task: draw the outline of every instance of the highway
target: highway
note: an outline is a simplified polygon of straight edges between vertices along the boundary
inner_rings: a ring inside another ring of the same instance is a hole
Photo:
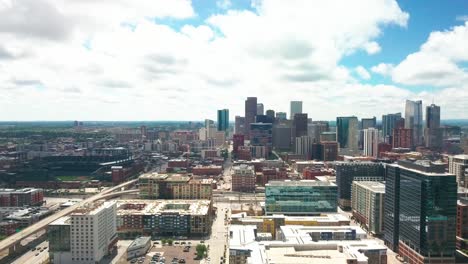
[[[34,224],[15,234],[0,241],[0,253],[26,238],[45,228],[52,222],[56,220],[61,217],[65,216],[69,214],[79,207],[87,203],[89,203],[105,198],[109,194],[114,191],[119,190],[138,181],[138,179],[133,179],[135,180],[128,181],[117,186],[105,190],[100,193],[86,199],[76,204],[58,212]]]

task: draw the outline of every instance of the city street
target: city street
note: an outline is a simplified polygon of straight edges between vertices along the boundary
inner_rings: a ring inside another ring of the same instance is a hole
[[[217,216],[213,223],[211,237],[205,242],[209,247],[209,251],[208,258],[201,262],[206,264],[215,263],[219,263],[222,256],[224,257],[225,245],[227,249],[228,235],[228,225],[224,222],[226,212],[228,212],[227,217],[228,218],[230,217],[229,204],[223,203],[216,203],[215,205],[217,208]],[[226,249],[226,257],[228,257],[228,252]]]
[[[46,249],[41,252],[41,250],[33,250],[35,251],[30,250],[24,254],[19,257],[19,258],[12,262],[12,264],[17,264],[32,263],[39,264],[46,263],[46,261],[49,257],[49,247],[48,249],[49,244],[48,241],[45,241],[36,246],[36,248],[42,248],[47,247],[47,249]]]

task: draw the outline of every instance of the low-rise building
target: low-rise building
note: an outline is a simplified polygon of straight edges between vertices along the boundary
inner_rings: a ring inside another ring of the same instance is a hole
[[[220,175],[223,171],[223,170],[222,166],[211,165],[209,166],[197,166],[193,168],[192,169],[192,173],[195,175],[206,175],[215,176]]]
[[[213,183],[213,179],[207,179],[197,180],[184,174],[169,174],[150,173],[139,176],[139,180],[140,198],[145,199],[211,199],[212,195]]]
[[[232,167],[233,172],[232,175],[232,191],[243,192],[253,192],[255,191],[255,187],[256,177],[254,167],[243,164],[240,165]]]
[[[385,184],[381,182],[365,181],[353,181],[352,185],[351,204],[353,215],[357,221],[365,225],[371,234],[379,235],[383,234],[384,208],[383,209],[384,202]]]
[[[0,189],[0,207],[13,207],[34,206],[42,205],[44,197],[42,189],[30,188],[26,188],[22,189]]]
[[[143,256],[147,253],[151,246],[151,237],[138,237],[131,243],[127,249],[127,260]]]
[[[117,203],[117,228],[119,235],[123,237],[148,236],[202,236],[210,233],[212,221],[212,205],[211,200],[119,200]]]

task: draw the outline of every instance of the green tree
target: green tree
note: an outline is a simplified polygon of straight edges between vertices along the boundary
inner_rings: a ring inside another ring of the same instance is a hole
[[[167,242],[169,246],[172,246],[174,241],[172,240],[174,239],[168,239]]]
[[[167,240],[164,238],[161,239],[161,244],[164,245],[167,243]]]
[[[206,245],[202,244],[198,244],[196,247],[197,258],[201,259],[202,258],[206,255],[207,249]]]

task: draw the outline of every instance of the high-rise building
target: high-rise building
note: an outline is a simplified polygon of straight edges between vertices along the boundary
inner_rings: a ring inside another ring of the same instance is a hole
[[[320,144],[320,151],[319,151],[322,156],[320,160],[325,161],[336,161],[338,158],[338,143],[335,141],[322,141]]]
[[[271,123],[271,124],[275,123],[275,118],[271,118],[270,116],[266,115],[257,115],[255,118],[255,123]]]
[[[264,115],[264,107],[263,103],[257,103],[257,115]]]
[[[257,98],[255,97],[248,97],[246,101],[245,102],[245,115],[244,130],[245,128],[244,134],[246,138],[246,139],[250,139],[250,125],[251,123],[255,123],[255,117],[257,114]]]
[[[320,142],[320,137],[321,133],[330,131],[329,130],[329,125],[328,121],[313,121],[312,123],[308,124],[308,136],[310,136],[313,140],[315,142]]]
[[[240,116],[236,116],[235,119],[235,129],[234,133],[236,134],[240,134],[244,135],[245,131],[245,118]]]
[[[422,100],[414,101],[406,100],[405,113],[405,129],[412,129],[412,142],[415,146],[419,146],[423,144],[423,121],[422,104]]]
[[[290,119],[293,120],[296,113],[297,114],[302,113],[302,101],[291,101],[290,104]]]
[[[377,128],[376,117],[372,117],[374,118],[362,118],[360,123],[359,134],[359,148],[362,149],[363,149],[364,145],[364,129],[373,128]]]
[[[412,129],[400,128],[397,128],[393,129],[392,143],[392,147],[395,148],[411,148],[413,145],[413,134]]]
[[[386,166],[386,181],[384,209],[384,240],[391,249],[398,252],[407,263],[421,264],[426,263],[455,263],[457,196],[457,186],[454,174],[445,173],[444,164],[439,164],[428,161],[398,161],[398,164],[390,164]]]
[[[457,202],[457,226],[456,233],[457,245],[457,249],[462,250],[467,250],[468,248],[468,197],[460,197],[460,198]]]
[[[242,134],[234,134],[233,137],[233,152],[236,153],[238,152],[239,148],[244,146],[244,135]]]
[[[304,159],[310,159],[312,152],[312,145],[313,141],[311,137],[307,136],[302,136],[300,137],[296,137],[295,140],[295,153],[299,155],[302,155]]]
[[[336,127],[337,133],[337,139],[340,148],[340,152],[347,154],[358,154],[359,150],[358,145],[358,121],[357,117],[353,116],[351,117],[337,117]]]
[[[336,143],[337,139],[336,132],[322,132],[320,135],[320,142],[331,141],[335,141]]]
[[[307,116],[309,115],[302,113],[298,113],[294,115],[293,122],[295,133],[295,137],[307,136],[308,117]]]
[[[273,120],[275,120],[275,111],[270,109],[266,111],[266,115]]]
[[[442,130],[440,127],[440,107],[434,104],[430,104],[432,105],[426,107],[426,120],[424,132],[425,146],[428,148],[442,148]]]
[[[286,120],[287,118],[287,114],[284,112],[277,112],[276,114],[276,118],[279,120]]]
[[[364,129],[363,134],[364,132],[364,156],[372,157],[377,158],[378,156],[379,133],[379,130],[372,127],[370,128]]]
[[[336,183],[338,187],[338,202],[339,206],[345,210],[351,209],[351,190],[352,182],[357,180],[362,181],[384,181],[384,170],[383,165],[379,163],[365,162],[341,162],[335,164],[336,176]]]
[[[254,167],[243,164],[240,164],[242,165],[232,167],[233,172],[232,175],[232,191],[239,192],[254,192],[255,190],[256,175],[255,174]]]
[[[226,131],[229,127],[229,110],[227,109],[221,109],[223,110],[218,110],[218,114],[217,119],[218,123],[217,124],[218,131]]]
[[[352,212],[357,221],[365,225],[370,232],[375,235],[379,235],[383,233],[384,223],[383,211],[384,207],[385,184],[381,182],[353,181],[352,186],[352,194],[351,196]]]
[[[334,183],[307,180],[295,181],[285,180],[287,181],[271,181],[265,185],[265,209],[266,215],[280,214],[289,215],[318,215],[322,213],[326,213],[337,212],[337,187]]]
[[[468,155],[457,155],[453,156],[449,156],[449,173],[454,174],[456,177],[458,185],[467,188],[468,186],[468,180],[467,176],[468,166]]]
[[[271,152],[273,143],[272,138],[272,124],[270,123],[251,123],[250,126],[250,144],[253,146],[263,146],[267,149],[266,150],[267,153]]]
[[[273,145],[275,149],[283,150],[287,150],[291,149],[292,129],[291,122],[283,122],[285,123],[281,123],[274,125],[273,130]]]
[[[394,113],[396,114],[391,114],[383,115],[382,118],[382,126],[383,136],[384,142],[392,144],[393,143],[392,138],[393,134],[393,130],[396,126],[396,124],[402,117],[401,118],[401,113]]]

